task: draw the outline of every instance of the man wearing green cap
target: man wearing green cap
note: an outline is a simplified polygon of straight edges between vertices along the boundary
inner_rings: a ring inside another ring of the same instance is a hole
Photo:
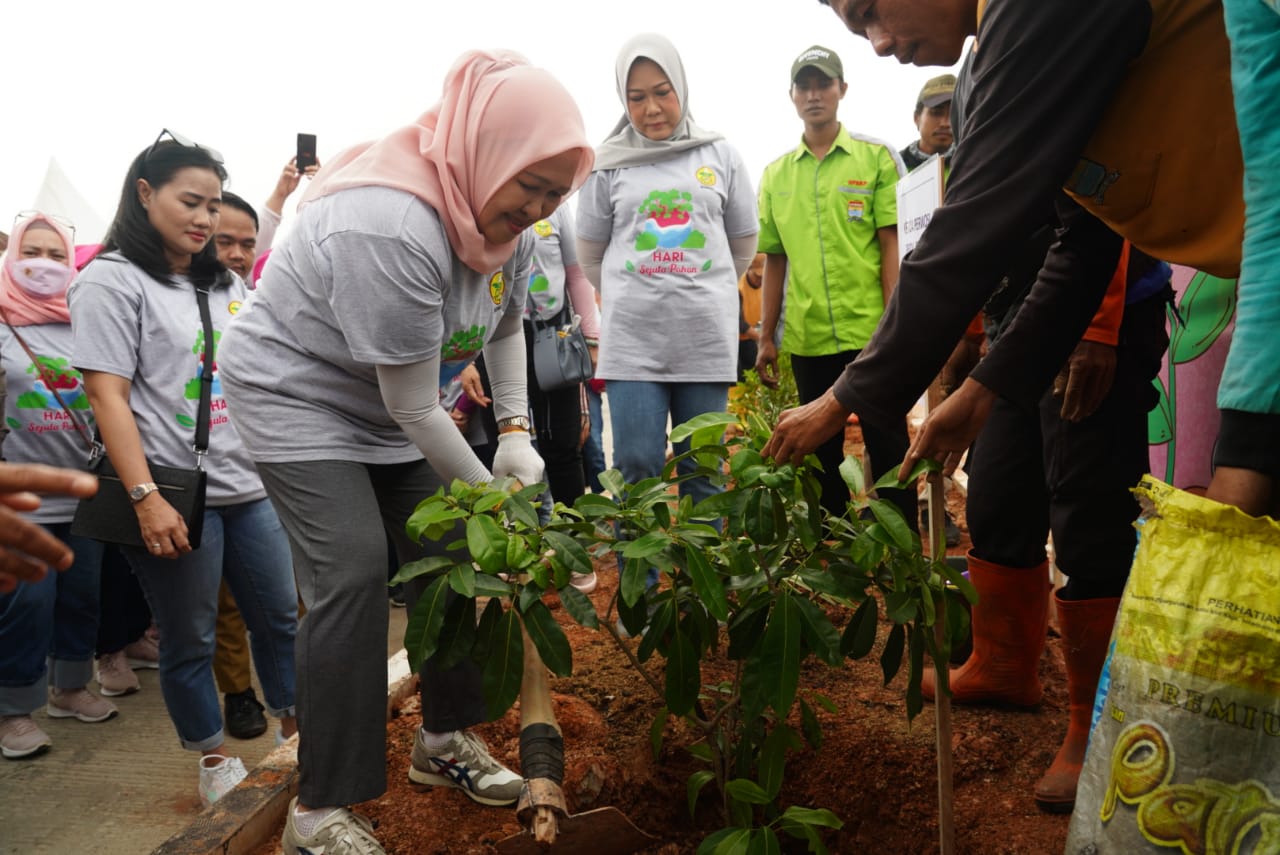
[[[766,166],[759,192],[760,229],[758,250],[766,254],[762,327],[756,368],[765,384],[776,384],[778,349],[775,344],[785,285],[787,310],[780,349],[789,352],[800,400],[805,403],[822,395],[869,340],[883,312],[898,274],[896,182],[904,170],[894,149],[883,142],[848,131],[838,120],[838,107],[847,90],[840,58],[830,49],[816,45],[799,54],[791,66],[789,95],[805,127],[799,146]],[[876,477],[897,464],[908,445],[904,419],[890,426],[865,426],[863,435]],[[850,493],[837,471],[843,459],[843,435],[832,437],[815,452],[822,464],[823,505],[832,514],[845,514]],[[899,490],[880,494],[897,505],[913,528],[919,526],[915,492]]]
[[[932,155],[937,154],[943,158],[945,167],[949,170],[951,150],[954,139],[951,122],[951,107],[956,81],[955,75],[947,74],[929,79],[922,88],[916,103],[913,118],[919,133],[919,139],[911,143],[900,152],[908,172],[914,170]]]

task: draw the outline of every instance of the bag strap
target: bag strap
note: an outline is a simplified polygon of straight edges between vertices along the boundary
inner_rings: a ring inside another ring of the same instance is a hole
[[[210,410],[213,381],[213,367],[215,360],[215,339],[209,304],[209,292],[207,287],[203,288],[196,286],[196,294],[203,328],[204,342],[199,401],[197,413],[195,438],[193,448],[199,461],[207,454],[211,414]]]
[[[89,428],[73,412],[67,405],[54,384],[54,378],[47,368],[37,357],[8,318],[4,310],[0,308],[0,315],[30,360],[46,386],[54,396],[61,408],[71,421],[91,452],[94,447],[94,442],[90,435]]]

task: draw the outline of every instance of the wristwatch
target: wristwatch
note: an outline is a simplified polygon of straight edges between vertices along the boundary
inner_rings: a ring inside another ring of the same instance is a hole
[[[145,482],[129,489],[128,494],[132,503],[136,504],[144,499],[153,492],[160,490],[155,482]]]
[[[520,430],[527,433],[531,432],[531,422],[526,416],[514,416],[512,417],[504,418],[497,421],[498,434],[500,434],[514,430]]]

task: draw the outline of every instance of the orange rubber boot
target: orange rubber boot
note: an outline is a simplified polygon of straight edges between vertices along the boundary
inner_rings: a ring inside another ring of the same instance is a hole
[[[1037,805],[1043,810],[1052,813],[1070,813],[1074,806],[1077,785],[1087,745],[1095,694],[1101,670],[1105,661],[1120,599],[1108,598],[1068,601],[1055,595],[1068,685],[1069,723],[1065,739],[1049,769],[1035,786],[1034,794]]]
[[[1046,561],[1032,568],[1010,568],[976,558],[970,550],[968,557],[969,577],[980,598],[972,608],[972,653],[964,665],[949,672],[952,701],[961,704],[1004,704],[1031,708],[1039,703],[1043,693],[1038,674],[1039,662],[1046,641],[1049,592],[1051,588]],[[932,700],[935,693],[935,676],[933,667],[927,667],[922,676],[922,695]]]

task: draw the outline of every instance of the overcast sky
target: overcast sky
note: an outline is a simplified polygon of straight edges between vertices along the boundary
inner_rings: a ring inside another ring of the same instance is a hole
[[[0,63],[10,94],[8,115],[0,127],[0,231],[33,202],[51,155],[105,221],[113,215],[125,171],[132,157],[167,127],[223,153],[231,177],[228,187],[258,206],[267,197],[300,132],[317,133],[320,158],[408,123],[438,99],[444,72],[465,49],[502,47],[516,50],[558,76],[581,105],[589,138],[599,143],[622,113],[612,78],[615,54],[625,39],[641,31],[661,31],[675,42],[686,64],[692,112],[700,125],[723,133],[741,152],[756,183],[765,164],[797,143],[801,125],[787,97],[789,64],[802,50],[817,42],[841,54],[850,88],[840,114],[846,126],[902,146],[916,136],[910,115],[921,84],[945,70],[907,67],[875,56],[866,42],[847,33],[830,9],[813,0],[654,0],[637,4],[604,0],[436,0],[291,3],[269,0],[186,3],[131,0],[63,0],[55,4],[16,0],[4,3]]]

